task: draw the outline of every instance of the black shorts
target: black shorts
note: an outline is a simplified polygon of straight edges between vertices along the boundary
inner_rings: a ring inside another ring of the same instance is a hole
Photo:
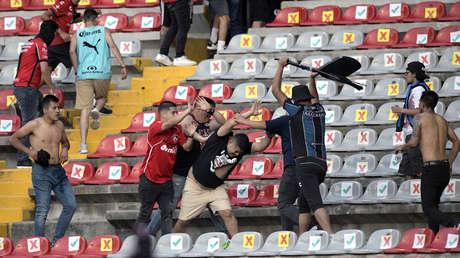
[[[300,194],[298,199],[298,203],[299,213],[307,213],[314,212],[318,209],[324,207],[321,196],[319,186],[324,181],[326,174],[327,169],[327,165],[325,161],[319,160],[313,161],[309,160],[296,160],[296,175],[299,182],[300,190]]]
[[[403,151],[401,163],[400,164],[398,173],[399,173],[406,176],[419,176],[423,169],[423,159],[422,154],[418,146],[414,148],[413,148]],[[405,139],[406,144],[410,139],[411,135],[407,135]]]
[[[72,67],[69,51],[70,49],[70,42],[66,42],[68,43],[65,43],[48,47],[48,64],[51,68],[51,71],[55,69],[59,63],[63,63],[65,67],[70,68]]]
[[[250,10],[251,21],[263,21],[261,22],[269,23],[273,21],[276,15],[275,14],[275,10],[280,9],[281,0],[249,0]]]

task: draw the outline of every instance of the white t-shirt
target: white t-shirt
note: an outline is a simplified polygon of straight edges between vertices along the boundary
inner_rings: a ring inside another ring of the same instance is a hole
[[[421,96],[425,90],[423,86],[419,86],[415,88],[414,88],[411,93],[409,97],[408,104],[408,109],[418,109]],[[413,129],[409,122],[409,120],[406,115],[406,117],[404,123],[403,131],[406,136],[411,134],[413,133]]]

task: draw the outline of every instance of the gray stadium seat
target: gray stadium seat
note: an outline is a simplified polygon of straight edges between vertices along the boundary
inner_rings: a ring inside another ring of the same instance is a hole
[[[421,190],[421,188],[420,179],[414,179],[410,180],[407,180],[401,183],[399,187],[398,191],[393,199],[386,200],[382,200],[382,203],[403,203],[420,202],[421,198],[420,196]]]
[[[349,201],[359,199],[363,192],[363,188],[360,182],[354,181],[342,181],[334,183],[331,187],[324,203],[325,204],[337,204],[348,203]]]
[[[320,193],[323,203],[325,200],[328,192],[328,188],[326,184],[325,183],[321,183],[319,186]]]
[[[108,255],[107,257],[110,258],[120,258],[133,257],[135,256],[139,248],[138,243],[139,239],[137,235],[129,235],[123,242],[121,248],[117,253]],[[153,253],[155,247],[155,243],[156,241],[154,236],[150,235],[148,235],[149,240],[150,242],[150,246],[151,248],[150,253]]]
[[[327,255],[344,254],[349,253],[354,250],[361,248],[364,244],[365,239],[365,235],[363,231],[359,230],[347,229],[349,230],[342,230],[334,234],[332,239],[327,249],[319,251],[315,254],[323,255]]]
[[[300,34],[294,47],[287,49],[288,52],[294,52],[307,51],[318,50],[328,45],[329,41],[329,35],[327,32],[321,31],[307,31],[309,32],[304,32]]]
[[[341,106],[337,105],[323,105],[324,108],[326,112],[325,121],[327,125],[329,125],[337,121],[340,121],[342,117],[342,113],[343,113]]]
[[[266,64],[262,72],[256,75],[255,74],[255,78],[260,79],[272,79],[274,76],[278,68],[278,60],[272,59],[270,59]],[[297,67],[291,65],[287,65],[283,70],[283,77],[289,77],[289,76],[297,71]],[[295,62],[296,62],[295,58],[289,58]]]
[[[276,256],[283,252],[292,250],[295,246],[297,239],[297,234],[291,231],[278,231],[270,234],[266,240],[264,245],[260,250],[248,253],[248,257],[259,257]]]
[[[19,41],[17,42],[7,43],[3,50],[1,56],[0,54],[0,59],[1,61],[5,61],[18,60],[22,47],[26,42],[24,41]]]
[[[278,107],[273,113],[272,115],[272,119],[276,119],[282,116],[287,115],[288,115],[287,111],[282,107]]]
[[[354,104],[347,107],[344,112],[341,120],[330,123],[330,126],[348,126],[364,124],[365,122],[373,119],[376,113],[376,109],[374,105],[369,103],[363,103],[361,104]]]
[[[379,136],[379,137],[374,145],[370,146],[367,147],[366,150],[394,150],[397,146],[405,144],[405,135],[403,131],[399,132],[396,132],[394,127],[390,128],[387,128],[382,131]]]
[[[208,257],[213,256],[214,253],[219,250],[223,250],[222,247],[223,244],[228,238],[226,234],[221,232],[208,232],[210,233],[205,233],[199,236],[195,243],[193,247],[189,252],[185,253],[179,255],[179,257]]]
[[[452,49],[447,49],[441,57],[438,63],[437,67],[432,68],[429,72],[451,72],[460,71],[460,49],[456,48],[450,48]]]
[[[363,71],[359,74],[374,74],[393,73],[402,69],[403,61],[404,63],[404,58],[401,54],[389,52],[390,53],[382,53],[375,56],[372,61],[369,67],[366,71]]]
[[[262,99],[265,96],[267,92],[266,86],[262,83],[258,82],[251,82],[247,83],[243,83],[238,85],[234,90],[231,98],[224,100],[223,103],[233,103],[252,102],[256,100]]]
[[[451,76],[445,80],[442,87],[438,93],[439,96],[442,97],[446,97],[459,96],[460,94],[460,76]]]
[[[262,43],[258,49],[255,49],[251,52],[258,53],[280,52],[282,52],[287,51],[285,50],[291,48],[294,46],[295,42],[295,38],[293,34],[289,33],[273,33],[275,34],[270,34],[265,37]]]
[[[425,82],[429,87],[432,90],[439,93],[438,91],[440,90],[441,86],[441,81],[439,77],[434,76],[430,75],[430,78],[425,80]]]
[[[70,70],[70,71],[67,76],[67,77],[62,80],[61,83],[70,84],[71,84],[75,83],[76,79],[76,77],[75,72],[73,66]]]
[[[337,130],[326,130],[325,135],[325,143],[326,149],[330,151],[334,151],[337,146],[340,146],[343,139],[343,135],[341,131]]]
[[[336,96],[333,96],[328,99],[333,100],[351,100],[360,99],[372,93],[374,89],[373,81],[370,79],[358,79],[353,81],[363,86],[363,90],[358,90],[353,87],[349,85],[343,85],[341,93]]]
[[[228,70],[229,65],[225,60],[221,59],[207,59],[205,60],[204,60],[199,63],[197,68],[195,74],[189,77],[187,77],[187,80],[207,80],[214,79],[226,74]]]
[[[331,177],[358,177],[365,176],[369,172],[373,171],[377,165],[376,157],[372,154],[364,153],[360,153],[358,154],[354,154],[346,158],[342,169],[336,173],[332,173],[327,176]]]
[[[363,44],[364,38],[363,32],[356,30],[352,30],[348,29],[346,30],[340,30],[335,32],[332,36],[327,46],[322,48],[322,50],[334,50],[353,49],[362,44]]]
[[[373,91],[370,95],[366,95],[362,97],[362,99],[371,100],[395,99],[404,99],[407,85],[406,80],[402,78],[387,78],[378,81]]]
[[[347,132],[341,145],[335,148],[335,151],[360,151],[365,150],[366,147],[371,146],[375,143],[377,136],[376,130],[369,128],[356,128]]]
[[[319,56],[309,56],[305,58],[301,61],[301,64],[304,65],[315,68],[319,68],[332,61],[331,57],[323,55]],[[298,78],[308,78],[310,74],[310,72],[305,70],[299,69],[294,73],[289,75],[291,76],[289,77]]]
[[[295,81],[282,81],[281,88],[282,91],[289,97],[291,97],[292,91],[292,87],[293,87],[300,84],[299,83]],[[266,95],[261,101],[264,102],[277,102],[276,98],[273,95],[272,91],[272,87],[271,85]]]
[[[392,153],[391,153],[384,155],[380,160],[378,165],[375,169],[375,170],[366,174],[365,176],[370,177],[376,177],[393,176],[397,174],[398,172],[400,163],[402,159],[402,154],[400,153],[396,154]]]
[[[396,182],[392,180],[382,179],[381,180],[377,180],[370,182],[366,188],[365,192],[359,199],[350,201],[350,203],[359,204],[369,204],[380,203],[384,200],[393,199],[398,189]]]
[[[3,67],[0,73],[0,85],[12,85],[16,77],[17,71],[17,64],[8,64],[10,65],[3,66]]]
[[[251,252],[257,251],[262,247],[263,243],[263,237],[259,232],[254,232],[248,231],[250,232],[240,232],[232,237],[232,241],[227,249],[218,251],[214,253],[214,257],[222,257],[243,256],[247,256]]]
[[[161,236],[158,241],[156,247],[154,251],[154,257],[177,257],[181,254],[188,252],[192,246],[192,241],[190,235],[183,233],[172,233]]]
[[[378,230],[372,233],[367,243],[364,247],[357,249],[352,250],[350,253],[353,254],[374,254],[381,253],[383,250],[393,248],[400,242],[401,238],[401,234],[399,230],[395,229],[381,229],[383,230]]]
[[[388,102],[380,106],[374,118],[374,119],[365,122],[366,125],[376,125],[391,124],[395,124],[398,118],[398,114],[391,111],[391,107],[396,106],[400,106],[401,108],[404,104],[404,102]]]
[[[326,177],[327,177],[332,173],[336,173],[342,169],[343,161],[341,157],[337,155],[328,153],[327,156],[327,165],[328,167]]]
[[[370,62],[370,58],[366,55],[353,55],[349,57],[351,57],[358,61],[361,65],[361,68],[355,72],[355,74],[359,74],[363,71],[366,71],[368,69]]]
[[[454,133],[458,136],[456,137],[460,137],[460,127],[458,127],[454,129]],[[449,139],[446,145],[447,150],[448,149],[451,149],[452,147],[452,143]]]
[[[68,76],[68,72],[69,72],[67,68],[61,63],[59,63],[57,67],[55,69],[51,74],[51,78],[53,82],[53,83],[57,83],[61,82]]]
[[[219,77],[222,79],[249,79],[262,72],[264,65],[262,61],[258,58],[242,58],[235,60],[232,64],[228,73]]]
[[[118,38],[114,40],[116,45],[119,49],[120,53],[122,57],[140,57],[141,53],[142,45],[140,40],[136,38],[132,37],[128,38]],[[114,56],[112,52],[111,52],[112,57]]]
[[[328,247],[329,243],[329,235],[326,231],[320,230],[311,230],[313,231],[308,231],[302,234],[299,238],[295,247],[290,251],[286,251],[279,254],[282,256],[295,256],[310,255],[314,255],[317,251],[324,250]]]
[[[454,175],[460,175],[460,156],[457,156],[457,157],[452,166],[452,170]]]
[[[443,116],[445,111],[446,111],[445,108],[445,104],[443,102],[439,101],[438,102],[434,110],[435,112],[436,113],[441,116]]]
[[[240,35],[235,35],[230,41],[226,49],[218,52],[219,54],[221,53],[225,54],[242,53],[246,53],[250,52],[255,49],[259,48],[259,47],[261,43],[261,39],[259,35],[253,34],[238,34]]]
[[[460,202],[460,179],[457,179],[451,178],[448,185],[444,190],[441,197],[441,202]]]
[[[412,52],[407,58],[404,64],[399,70],[394,72],[401,73],[405,73],[408,64],[415,61],[418,61],[424,64],[425,66],[426,71],[430,71],[432,68],[436,67],[438,60],[438,56],[435,52],[429,51],[418,51],[416,52]]]
[[[337,96],[338,90],[337,82],[330,80],[316,80],[316,86],[319,97],[322,100],[327,100],[331,97]]]
[[[456,101],[451,102],[446,111],[444,115],[445,119],[450,122],[455,122],[460,121],[460,111],[459,113],[460,107],[460,100],[456,100]]]

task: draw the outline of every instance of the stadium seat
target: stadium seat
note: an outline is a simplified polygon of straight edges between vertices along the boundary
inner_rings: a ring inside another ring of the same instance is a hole
[[[84,22],[78,22],[80,23],[75,23],[71,24],[70,31],[69,29],[69,34],[73,34],[77,31],[81,29],[85,28],[85,26]]]
[[[189,252],[180,254],[179,257],[212,257],[215,252],[219,250],[223,250],[223,244],[228,238],[226,234],[221,232],[209,232],[200,235],[196,241],[193,247]]]
[[[50,252],[40,257],[47,258],[58,257],[62,257],[77,256],[77,257],[84,252],[87,246],[87,241],[84,237],[80,236],[65,236],[57,240]]]
[[[356,47],[358,49],[362,49],[383,48],[390,48],[394,45],[398,43],[399,43],[399,33],[397,30],[390,28],[378,28],[380,29],[375,29],[368,32],[364,40],[363,44]]]
[[[319,97],[322,100],[327,100],[331,97],[333,97],[337,95],[338,91],[338,87],[337,82],[330,80],[316,80],[316,86]]]
[[[97,2],[93,4],[92,3],[92,8],[104,8],[102,9],[109,8],[119,8],[124,7],[125,3],[125,1],[123,0],[97,0]]]
[[[327,150],[334,151],[337,146],[341,146],[340,145],[343,139],[343,135],[341,131],[337,130],[326,130],[325,135],[325,145]]]
[[[27,25],[24,30],[18,32],[18,35],[24,35],[22,36],[31,35],[35,35],[39,33],[40,27],[42,20],[41,21],[41,16],[34,16],[28,20]]]
[[[376,85],[372,94],[368,95],[362,97],[362,99],[369,100],[402,99],[406,98],[405,97],[407,84],[405,79],[398,77],[394,77],[392,78],[388,78],[378,81]]]
[[[151,124],[156,121],[159,120],[159,115],[157,111],[147,111],[143,112],[140,112],[136,114],[133,118],[129,127],[121,130],[121,133],[130,133],[147,132]]]
[[[262,72],[262,73],[255,75],[255,78],[260,79],[272,79],[274,76],[278,67],[279,60],[271,59],[265,64],[265,66]],[[283,78],[288,77],[295,73],[298,70],[297,67],[291,65],[287,65],[283,70]],[[294,58],[289,58],[293,61],[296,62]]]
[[[132,17],[127,27],[122,29],[121,31],[124,32],[139,32],[146,31],[159,30],[161,26],[161,14],[157,12],[144,12],[136,14]],[[141,0],[144,1],[146,0]],[[130,38],[133,39],[135,38]]]
[[[456,122],[460,121],[460,116],[458,111],[460,110],[460,100],[458,100],[451,102],[451,103],[448,107],[444,115],[445,119],[450,122]]]
[[[419,249],[428,248],[431,244],[434,238],[434,234],[432,230],[427,228],[414,228],[405,232],[397,246],[393,248],[383,250],[385,254],[397,254],[416,253]]]
[[[421,186],[420,179],[414,179],[410,180],[407,180],[402,182],[399,187],[398,191],[393,199],[385,200],[381,201],[384,203],[403,203],[420,202],[421,198]]]
[[[0,90],[0,110],[8,110],[10,105],[16,103],[17,101],[12,89],[7,89],[9,90]]]
[[[12,253],[14,245],[13,241],[10,238],[6,237],[0,237],[0,241],[2,244],[3,249],[0,249],[0,256],[4,257],[7,256]]]
[[[130,168],[128,164],[124,162],[107,162],[100,165],[97,170],[92,177],[84,181],[84,184],[108,184],[119,183],[120,179],[127,176],[130,172]]]
[[[112,157],[121,156],[126,153],[131,149],[131,141],[129,137],[125,136],[107,136],[101,140],[95,153],[87,155],[88,158],[95,158]]]
[[[408,17],[403,20],[406,22],[418,22],[433,21],[445,16],[445,4],[441,2],[435,1],[425,1],[427,2],[422,2],[415,5],[412,11]]]
[[[273,113],[272,118],[272,119],[276,119],[282,116],[288,115],[287,111],[282,107],[278,107],[278,109],[277,107]]]
[[[382,252],[383,250],[393,248],[398,244],[401,238],[401,234],[399,230],[395,229],[382,229],[373,232],[369,238],[368,242],[362,248],[354,249],[349,253],[354,254],[377,254]]]
[[[410,7],[408,4],[404,3],[392,3],[388,4],[385,4],[380,7],[376,13],[375,17],[369,20],[368,19],[368,23],[389,23],[400,22],[405,18],[409,16],[410,12]]]
[[[94,257],[106,257],[107,255],[117,253],[120,249],[122,242],[119,236],[113,235],[100,235],[91,239],[86,250],[78,257],[85,257],[83,258],[89,257],[93,258]]]
[[[405,102],[387,102],[380,106],[374,118],[374,119],[365,122],[366,125],[375,125],[392,124],[396,123],[396,122],[398,118],[399,117],[397,113],[393,113],[390,108],[394,106],[398,106],[402,107],[404,103]]]
[[[216,109],[216,111],[217,111],[223,115],[226,120],[227,120],[233,117],[235,113],[235,111],[231,109]]]
[[[306,22],[301,22],[300,25],[303,26],[327,25],[329,25],[333,24],[337,21],[340,21],[342,18],[342,12],[340,7],[335,5],[327,5],[325,6],[320,6],[313,8],[312,13],[311,11],[310,16]]]
[[[354,181],[340,181],[333,184],[330,189],[326,197],[325,204],[337,204],[348,203],[349,201],[358,199],[363,194],[363,188],[360,182]]]
[[[426,46],[441,46],[460,45],[460,25],[451,25],[453,26],[449,26],[445,27],[438,31],[436,37],[432,42],[427,44]],[[457,5],[460,7],[460,4]]]
[[[152,257],[177,257],[182,254],[187,253],[192,247],[192,240],[189,234],[183,233],[172,233],[161,236],[158,241]]]
[[[460,94],[460,76],[451,76],[445,80],[443,85],[438,94],[441,97],[448,97],[459,96]]]
[[[460,70],[460,50],[455,48],[453,49],[447,49],[441,57],[438,63],[438,66],[430,69],[430,72],[455,72]]]
[[[415,28],[409,29],[405,34],[401,42],[395,45],[393,45],[393,48],[401,48],[418,47],[422,47],[432,42],[435,38],[436,33],[434,29],[431,27],[417,27]]]
[[[371,146],[376,142],[377,134],[375,130],[371,128],[356,128],[347,132],[343,140],[341,145],[336,147],[334,151],[363,151],[366,147]]]
[[[393,150],[398,146],[405,144],[405,135],[403,131],[399,132],[396,132],[394,127],[390,128],[387,128],[382,131],[381,132],[377,141],[374,145],[370,146],[367,147],[366,150]]]
[[[10,135],[17,131],[21,126],[21,119],[18,115],[10,114],[0,114],[0,136],[9,135]]]
[[[358,46],[363,44],[364,40],[364,35],[362,31],[356,30],[344,29],[346,30],[339,30],[333,33],[328,45],[323,47],[321,50],[335,50],[354,49]]]
[[[257,82],[250,82],[248,83],[244,83],[237,85],[233,92],[232,97],[223,101],[224,104],[229,103],[243,103],[252,102],[254,101],[262,98],[266,95],[267,91],[266,87],[263,83]]]
[[[327,32],[321,31],[307,31],[309,32],[304,32],[300,34],[294,46],[290,48],[286,49],[286,51],[291,52],[311,51],[315,50],[319,50],[324,47],[328,45],[329,41],[329,35]]]
[[[157,6],[160,4],[160,0],[126,0],[125,6],[128,7],[152,7]]]
[[[328,175],[332,173],[336,173],[342,169],[343,161],[341,157],[337,155],[333,154],[327,154],[327,161],[326,159],[327,165],[327,172],[326,176],[328,177]]]
[[[272,138],[272,142],[270,144],[263,152],[264,153],[270,153],[274,154],[281,153],[282,151],[281,141],[281,137],[279,136],[277,136]],[[273,117],[272,115],[272,119],[274,119]]]
[[[430,89],[431,90],[432,90],[439,93],[439,91],[441,87],[441,81],[439,77],[430,75],[430,78],[425,80],[425,82]]]
[[[140,175],[142,175],[143,171],[141,170],[142,164],[144,162],[140,161],[133,166],[129,174],[125,176],[120,178],[120,183],[138,183]]]
[[[217,251],[214,255],[214,257],[219,257],[240,256],[247,256],[251,252],[259,250],[262,246],[264,242],[262,234],[257,232],[247,231],[245,232],[240,232],[234,235],[230,244],[227,249]]]
[[[247,58],[243,57],[243,58],[238,59],[233,62],[228,73],[219,77],[222,79],[249,79],[261,73],[263,69],[264,65],[262,61],[258,58]]]
[[[305,58],[301,61],[301,64],[307,66],[317,69],[332,61],[331,57],[329,56],[322,55],[318,56],[309,56]],[[290,77],[295,78],[308,78],[310,74],[310,71],[305,70],[301,69],[297,69],[297,71],[291,74],[290,73]]]
[[[302,7],[290,7],[288,8],[284,8],[278,11],[275,18],[272,23],[267,23],[266,26],[269,27],[277,27],[296,26],[308,21],[308,13],[306,9]]]
[[[320,230],[311,230],[302,234],[299,238],[295,246],[292,250],[281,252],[279,256],[295,256],[314,255],[318,251],[326,249],[329,244],[329,239],[330,239],[329,235],[326,231]]]
[[[124,240],[120,249],[117,253],[111,254],[106,257],[108,258],[121,258],[132,257],[136,255],[139,249],[139,237],[136,235],[130,235]],[[153,253],[155,247],[156,241],[154,236],[150,235],[147,236],[147,237],[150,243],[150,254]]]
[[[333,236],[327,249],[318,251],[315,253],[322,255],[326,254],[327,255],[344,254],[352,252],[353,250],[361,248],[364,244],[365,240],[365,235],[363,231],[359,230],[347,229],[348,230],[343,230],[336,232]]]
[[[426,71],[430,71],[437,65],[438,61],[438,57],[436,53],[432,51],[425,51],[421,52],[417,51],[418,52],[412,52],[407,58],[404,64],[400,69],[395,71],[397,73],[405,73],[407,66],[410,62],[417,61],[418,61],[424,64]]]
[[[237,185],[232,185],[227,188],[227,193],[229,197],[230,202],[232,206],[250,206],[251,203],[256,200],[258,194],[258,190],[257,189],[254,185],[250,184],[235,184]]]
[[[199,91],[198,96],[201,96],[209,98],[213,100],[218,104],[222,103],[225,99],[229,99],[231,97],[232,93],[232,89],[228,84],[220,83],[214,83],[212,84],[207,84],[201,87]]]
[[[344,12],[341,20],[338,20],[334,21],[334,24],[357,24],[366,23],[370,20],[375,17],[376,10],[374,6],[369,4],[360,4],[358,5],[353,5],[348,7]]]
[[[78,4],[77,8],[80,9],[92,8],[92,5],[96,3],[99,0],[80,0],[79,4]]]
[[[456,2],[451,5],[449,11],[447,15],[443,17],[439,17],[438,20],[443,21],[458,21],[460,18],[460,2]]]
[[[220,53],[227,54],[248,53],[252,51],[253,50],[258,49],[262,41],[259,35],[255,34],[240,34],[232,37],[226,49],[218,52]]]
[[[195,74],[186,78],[188,80],[209,80],[214,79],[218,77],[227,73],[229,65],[224,59],[207,59],[205,60],[204,60],[199,63],[197,68]]]
[[[447,186],[444,190],[441,197],[441,202],[459,202],[460,200],[460,192],[459,194],[460,188],[460,179],[451,178],[448,185]]]
[[[293,34],[289,33],[277,33],[273,34],[268,34],[264,39],[262,43],[259,48],[252,50],[252,52],[257,53],[265,53],[280,52],[287,51],[285,50],[291,48],[294,46],[295,42],[295,38]]]
[[[114,40],[116,45],[119,49],[120,53],[122,57],[140,57],[141,53],[142,45],[140,40],[135,38],[128,38],[124,37],[126,38],[117,38]]]
[[[282,157],[278,159],[270,173],[265,174],[261,176],[261,178],[266,179],[280,179],[282,176],[284,172],[284,164],[283,159]],[[282,151],[278,152],[279,153]]]
[[[386,200],[394,198],[398,189],[396,182],[390,179],[389,180],[385,179],[376,180],[371,182],[367,185],[365,193],[358,199],[350,201],[350,203],[357,204],[371,204],[380,203],[384,200]]]
[[[236,175],[234,174],[230,175],[229,179],[252,179],[259,178],[264,175],[267,174],[271,173],[271,172],[273,168],[273,162],[270,158],[266,157],[256,157],[254,158],[249,158],[243,161],[239,170],[237,174]]]
[[[22,9],[23,5],[23,4],[21,0],[15,0],[11,1],[0,1],[0,11],[16,11]]]
[[[365,71],[360,72],[360,74],[372,74],[393,73],[399,71],[406,68],[402,66],[404,62],[404,58],[400,53],[388,52],[389,53],[384,53],[378,54],[374,57],[368,69]]]
[[[68,163],[63,167],[66,172],[66,174],[71,184],[75,185],[76,184],[80,184],[92,177],[94,176],[94,168],[92,164],[88,162],[76,162],[72,161]]]
[[[367,177],[376,177],[393,176],[397,174],[398,172],[400,163],[402,159],[402,155],[401,153],[397,154],[391,153],[383,156],[380,160],[378,165],[375,169],[375,170],[371,172],[366,174]]]
[[[352,100],[364,98],[365,96],[369,95],[373,92],[374,88],[373,81],[368,79],[358,79],[353,81],[359,84],[364,88],[360,90],[359,90],[349,85],[345,85],[342,87],[342,91],[338,95],[330,97],[329,99],[332,100]]]
[[[148,143],[148,139],[147,135],[143,135],[139,137],[138,137],[132,146],[131,150],[128,152],[123,154],[122,156],[127,157],[134,157],[145,156],[148,149],[149,144]]]
[[[43,255],[47,254],[51,248],[50,247],[51,244],[49,240],[45,237],[26,237],[21,239],[17,242],[15,247],[12,253],[6,257],[40,257]]]
[[[17,35],[19,32],[24,31],[25,27],[25,21],[22,17],[18,16],[6,16],[4,17],[0,17],[0,36],[8,36]]]
[[[327,177],[360,177],[365,176],[368,172],[372,172],[375,168],[377,164],[376,158],[373,154],[363,153],[354,154],[346,158],[342,169],[335,173],[329,173]]]
[[[59,63],[56,68],[52,71],[51,76],[52,82],[55,83],[59,83],[63,80],[68,76],[68,70],[64,65],[63,63]]]
[[[435,112],[436,113],[441,116],[443,116],[445,111],[445,105],[442,101],[438,101],[437,105],[436,105],[434,110]]]
[[[435,254],[438,253],[456,253],[460,252],[459,241],[458,242],[459,236],[459,228],[443,228],[437,233],[430,246],[431,247],[417,249],[417,253]]]
[[[249,204],[249,206],[277,206],[278,202],[279,190],[279,184],[268,184],[270,185],[265,185],[260,191],[256,199]]]
[[[267,238],[264,245],[260,250],[253,252],[248,253],[248,257],[261,257],[278,256],[282,253],[294,249],[297,239],[297,234],[291,231],[278,231],[270,234]]]
[[[125,14],[119,13],[106,13],[104,14],[99,16],[98,19],[98,23],[100,26],[104,26],[112,32],[118,32],[127,27],[128,25],[128,18]],[[112,0],[101,0],[104,1],[114,1]]]
[[[58,103],[60,108],[64,108],[64,94],[62,90],[60,89],[55,88],[54,91],[54,96],[55,96],[59,99],[59,103]],[[43,97],[47,95],[49,95],[49,88],[42,88],[44,87],[40,88],[40,92],[42,93]]]
[[[3,49],[2,53],[0,56],[0,61],[11,61],[18,60],[22,47],[26,42],[24,41],[19,41],[15,42],[7,43]]]
[[[267,107],[263,107],[257,111],[261,114],[257,115],[253,115],[248,118],[249,120],[254,121],[263,121],[270,120],[272,116],[271,113],[270,109],[266,108]],[[244,129],[251,128],[245,125],[240,124],[236,126],[235,125],[234,129]],[[243,109],[240,113],[245,113],[251,110],[249,109],[251,108],[245,108],[247,109]]]
[[[166,101],[170,101],[176,104],[177,105],[186,105],[188,102],[189,97],[193,100],[196,98],[197,94],[195,87],[191,85],[178,85],[176,86],[172,86],[168,88],[164,91],[162,99],[160,101],[153,103],[153,106],[158,106],[161,102]]]
[[[361,104],[355,104],[348,106],[345,110],[341,119],[341,120],[330,123],[331,126],[344,126],[361,125],[365,123],[366,121],[371,120],[375,117],[376,109],[374,105],[369,103],[363,103]]]
[[[28,4],[23,4],[23,5],[22,9],[27,10],[45,10],[50,8],[54,3],[54,1],[46,0],[48,1],[42,0],[32,0],[28,1]]]

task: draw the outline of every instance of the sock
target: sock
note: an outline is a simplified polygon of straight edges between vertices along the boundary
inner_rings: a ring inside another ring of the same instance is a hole
[[[217,46],[217,51],[225,50],[224,49],[225,45],[225,41],[221,40],[220,40],[216,43],[218,43]]]
[[[214,28],[214,26],[211,31],[211,34],[210,41],[214,43],[217,42],[218,36],[218,30],[219,32],[218,28]]]

